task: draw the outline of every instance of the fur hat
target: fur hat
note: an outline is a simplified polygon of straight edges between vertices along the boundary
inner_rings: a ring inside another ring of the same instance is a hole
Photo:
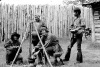
[[[19,39],[20,36],[21,35],[16,32],[14,32],[13,34],[12,32],[11,39],[11,40],[15,39],[13,37],[15,36]]]

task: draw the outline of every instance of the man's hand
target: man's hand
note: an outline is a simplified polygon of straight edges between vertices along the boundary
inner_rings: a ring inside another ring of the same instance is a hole
[[[16,48],[19,48],[19,46],[11,46],[7,48],[8,50]]]
[[[21,46],[13,46],[10,48],[19,48]]]

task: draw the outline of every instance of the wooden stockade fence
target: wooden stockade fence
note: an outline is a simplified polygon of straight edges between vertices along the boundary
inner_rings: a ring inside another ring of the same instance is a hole
[[[34,16],[36,15],[40,15],[41,20],[46,23],[48,28],[49,28],[50,33],[52,33],[56,35],[56,36],[61,38],[64,37],[70,37],[69,27],[73,21],[73,8],[76,6],[65,6],[55,5],[57,6],[43,5],[36,6],[34,5],[17,5],[17,6],[6,4],[0,4],[0,27],[1,37],[2,35],[1,39],[3,39],[4,36],[5,40],[9,38],[12,33],[16,31],[21,35],[21,38],[19,39],[22,39],[24,32],[26,29],[27,23],[28,23],[32,20],[34,20]],[[85,20],[85,23],[87,27],[91,27],[91,22],[93,22],[92,12],[91,8],[81,7],[80,7],[82,11],[82,18],[86,19]]]

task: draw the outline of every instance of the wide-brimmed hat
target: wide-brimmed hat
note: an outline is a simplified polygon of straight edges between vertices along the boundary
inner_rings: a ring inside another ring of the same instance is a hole
[[[44,31],[49,32],[48,28],[44,26],[43,25],[40,29],[40,33],[42,30],[46,30]]]
[[[15,32],[13,33],[12,33],[11,37],[12,41],[14,36],[15,36],[19,39],[20,36],[21,35],[16,32]]]

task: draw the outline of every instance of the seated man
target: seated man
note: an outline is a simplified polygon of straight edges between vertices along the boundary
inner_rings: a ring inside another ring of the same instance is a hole
[[[11,39],[3,46],[6,48],[6,62],[7,64],[11,64],[11,63],[13,60],[17,52],[20,45],[20,43],[18,39],[19,39],[20,35],[15,32],[11,35]],[[16,63],[18,61],[20,64],[22,61],[22,57],[20,55],[21,51],[22,53],[22,48],[21,48],[19,53],[14,63]]]

